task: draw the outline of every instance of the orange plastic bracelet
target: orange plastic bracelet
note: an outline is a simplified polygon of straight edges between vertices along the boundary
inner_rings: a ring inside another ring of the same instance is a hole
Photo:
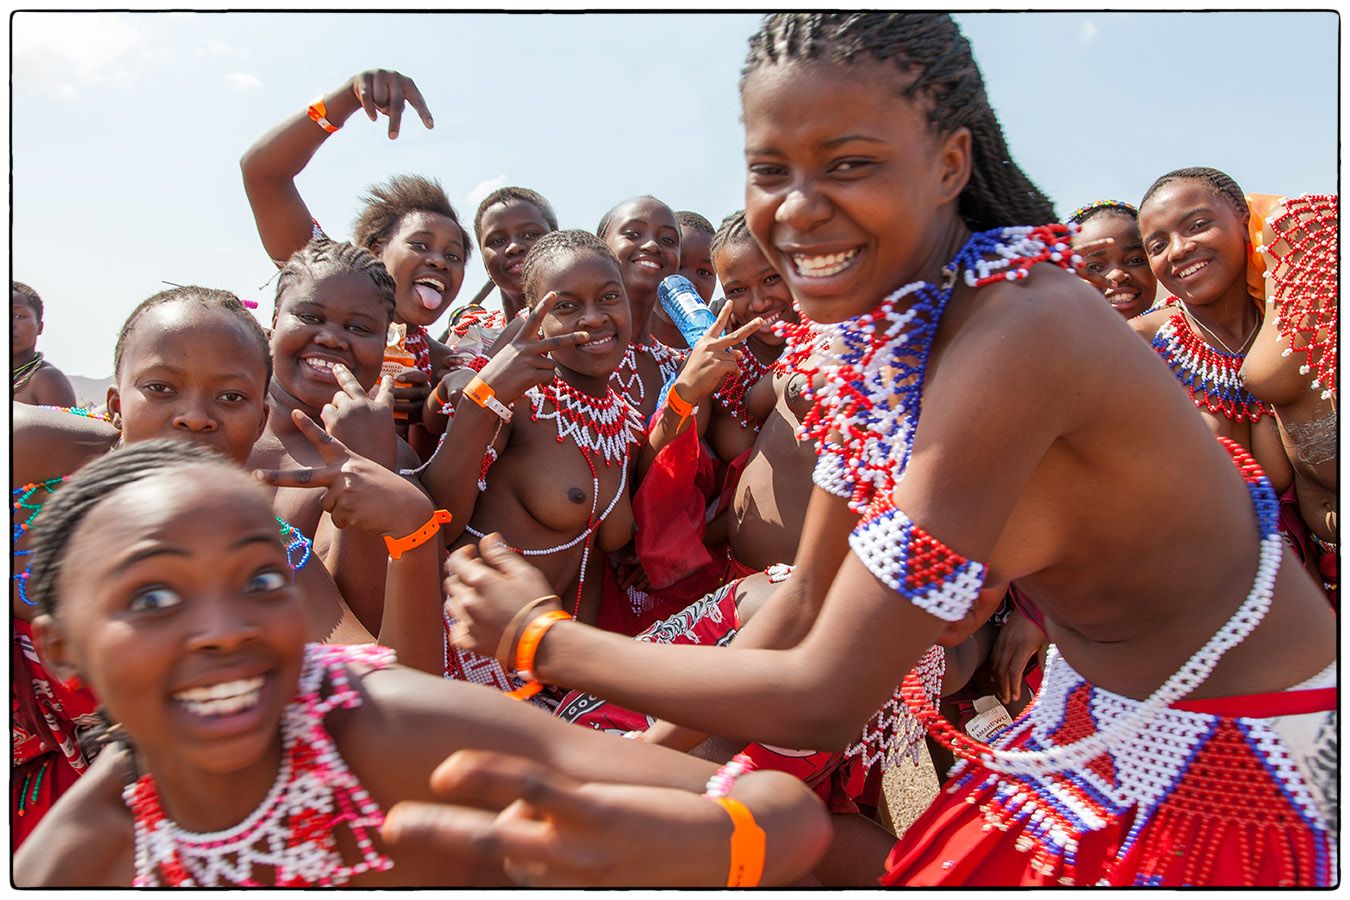
[[[444,509],[437,509],[425,524],[407,536],[400,538],[394,538],[386,535],[384,539],[391,559],[399,560],[404,553],[421,545],[438,532],[442,524],[450,523],[453,515]]]
[[[680,397],[673,384],[666,396],[666,405],[674,412],[681,417],[677,426],[677,430],[684,425],[685,421],[694,413],[695,407]]]
[[[512,410],[503,404],[496,398],[494,390],[476,374],[462,392],[481,407],[492,411],[505,421],[510,421],[512,414]]]
[[[567,619],[573,619],[572,615],[563,610],[556,609],[542,613],[533,619],[525,628],[516,646],[516,667],[517,675],[528,683],[508,694],[516,699],[525,699],[539,692],[543,687],[534,674],[535,657],[543,637],[548,630],[558,622]]]
[[[754,887],[758,885],[763,873],[765,857],[766,836],[764,830],[758,825],[749,809],[741,801],[728,797],[709,798],[724,808],[732,820],[733,828],[730,843],[730,862],[726,887]]]
[[[326,132],[331,134],[337,131],[341,127],[331,123],[326,117],[327,113],[326,109],[326,105],[322,96],[319,96],[308,108],[308,116]]]

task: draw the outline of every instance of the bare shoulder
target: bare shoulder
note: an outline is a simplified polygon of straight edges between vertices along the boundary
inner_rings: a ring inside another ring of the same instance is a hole
[[[13,478],[16,484],[36,482],[70,474],[93,459],[105,454],[113,448],[120,436],[119,430],[106,422],[60,411],[14,403],[12,410]]]
[[[74,406],[77,401],[76,393],[69,379],[57,367],[45,362],[33,376],[30,383],[34,390],[38,403],[45,405],[64,406]]]
[[[19,887],[107,887],[130,886],[134,871],[134,834],[132,817],[121,797],[129,762],[127,751],[108,747],[48,813],[14,856],[13,883]]]
[[[1159,307],[1143,313],[1128,320],[1129,327],[1146,340],[1151,342],[1153,338],[1161,327],[1176,312],[1170,307]]]

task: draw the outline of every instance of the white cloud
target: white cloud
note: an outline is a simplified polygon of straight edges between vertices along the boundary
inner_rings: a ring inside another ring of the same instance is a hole
[[[250,73],[242,72],[235,72],[225,75],[226,79],[236,92],[242,92],[257,89],[262,87],[262,82],[255,76]]]
[[[203,47],[198,50],[199,54],[214,56],[237,56],[241,54],[241,50],[217,39],[209,39]]]
[[[1100,29],[1095,22],[1091,20],[1087,20],[1080,25],[1079,32],[1079,40],[1081,45],[1085,45],[1093,41],[1099,33]]]
[[[102,83],[128,83],[136,77],[131,64],[140,60],[146,41],[144,30],[128,16],[102,13],[18,13],[13,19],[13,72],[16,89],[41,90],[54,97],[68,100],[77,98],[83,89]]]
[[[466,196],[465,209],[476,210],[479,203],[489,194],[498,188],[505,186],[507,182],[507,176],[504,174],[482,181],[472,187]]]

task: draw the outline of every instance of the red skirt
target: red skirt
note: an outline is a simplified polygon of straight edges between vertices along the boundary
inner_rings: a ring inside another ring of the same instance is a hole
[[[1335,836],[1327,824],[1334,813],[1335,743],[1335,687],[1175,704],[1139,731],[1129,747],[1096,757],[1080,770],[1040,776],[1004,776],[977,765],[962,763],[932,805],[911,827],[890,854],[882,884],[916,886],[1034,886],[1066,884],[1128,886],[1329,886],[1336,878]],[[1058,659],[1048,668],[1045,688],[1030,708],[997,742],[1000,747],[1041,750],[1080,739],[1136,702],[1096,688]],[[1303,735],[1290,741],[1291,726]]]

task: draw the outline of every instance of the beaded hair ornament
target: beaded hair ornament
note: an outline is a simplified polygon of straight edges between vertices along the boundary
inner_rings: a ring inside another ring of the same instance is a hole
[[[1122,200],[1104,199],[1099,199],[1078,208],[1069,216],[1066,223],[1081,224],[1088,214],[1096,210],[1105,209],[1118,209],[1137,216],[1138,209],[1133,205]]]

